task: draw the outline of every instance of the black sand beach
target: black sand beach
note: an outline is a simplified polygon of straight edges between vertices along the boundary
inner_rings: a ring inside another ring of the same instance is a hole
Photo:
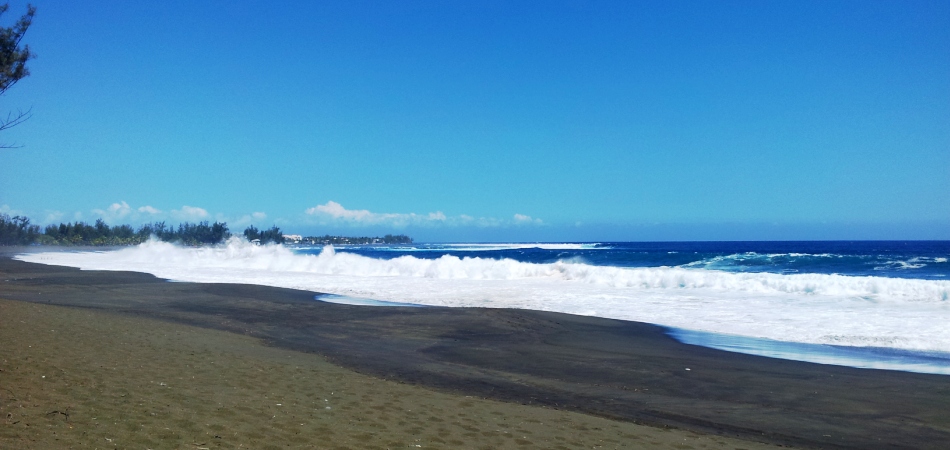
[[[661,327],[638,323],[522,310],[446,308],[388,308],[339,305],[314,301],[312,292],[247,285],[172,283],[139,273],[86,271],[14,261],[0,256],[0,298],[76,308],[86,311],[215,329],[262,339],[272,346],[324,356],[335,364],[369,376],[452,394],[497,400],[512,404],[571,411],[620,421],[760,443],[809,448],[943,448],[950,439],[950,377],[879,370],[858,369],[781,360],[732,353],[681,344],[666,335]]]

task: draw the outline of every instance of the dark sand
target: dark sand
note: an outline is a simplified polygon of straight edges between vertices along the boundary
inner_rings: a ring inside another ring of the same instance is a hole
[[[0,449],[45,449],[68,448],[152,449],[423,448],[648,448],[767,448],[767,444],[753,444],[729,438],[637,425],[577,413],[449,394],[367,376],[329,363],[319,356],[265,346],[257,339],[225,332],[91,310],[4,300],[0,300],[0,414]]]
[[[352,409],[394,389],[414,389],[408,396],[443,405],[432,417],[444,419],[442,423],[410,422],[391,411],[387,418],[375,417],[394,436],[428,434],[427,447],[453,448],[463,445],[551,447],[555,441],[570,449],[597,445],[642,447],[646,444],[684,448],[708,446],[752,448],[755,442],[817,448],[945,448],[950,439],[950,377],[821,365],[743,355],[681,344],[666,336],[661,328],[646,324],[521,310],[360,307],[317,302],[309,292],[246,285],[169,283],[141,273],[85,271],[0,259],[0,298],[50,305],[63,305],[98,318],[95,325],[105,329],[124,320],[144,321],[138,328],[158,329],[175,323],[234,332],[261,339],[273,346],[322,355],[347,379],[360,372],[375,394],[350,400]],[[598,416],[570,415],[614,425],[579,428],[561,427],[573,440],[540,441],[539,436],[555,436],[558,429],[543,427],[521,435],[525,442],[490,440],[492,422],[468,423],[470,436],[449,427],[449,417],[466,411],[458,402],[480,398],[500,400],[502,416],[520,411],[528,417],[572,411]],[[229,383],[212,377],[191,389],[215,395],[219,389],[247,390],[261,382],[240,371]],[[200,423],[205,414],[194,410],[192,420],[178,419],[169,429],[185,436],[174,445],[190,445],[188,433],[213,432],[213,428],[184,429],[186,422]],[[353,448],[416,445],[397,440],[332,441]],[[287,351],[286,367],[311,367],[324,359]],[[8,343],[9,319],[0,314],[3,336],[3,359],[30,340]],[[97,351],[70,350],[88,359],[98,352],[118,351],[120,344],[105,339]],[[298,389],[297,404],[312,400],[304,393],[312,381],[288,382],[284,390]],[[158,346],[181,353],[211,337]],[[10,415],[11,399],[26,396],[0,390],[0,409]],[[330,444],[285,441],[276,437],[276,447]],[[4,421],[0,439],[6,439],[13,428],[11,417]],[[34,415],[66,407],[52,404],[36,408]],[[4,362],[0,387],[6,387],[10,362]],[[142,395],[146,386],[129,386],[127,395]],[[246,358],[236,350],[227,360],[234,365]],[[610,429],[614,440],[597,442],[605,429]],[[613,426],[633,427],[636,422],[651,425],[617,432]],[[69,371],[73,363],[60,367],[50,359],[45,365]],[[115,420],[115,424],[133,428],[135,421]],[[674,437],[662,442],[649,433]],[[76,341],[57,333],[57,338],[72,344]],[[227,414],[214,422],[226,427]],[[447,439],[433,434],[441,426]],[[49,313],[31,315],[33,321]],[[254,349],[251,339],[242,346]],[[245,394],[260,399],[258,391]]]

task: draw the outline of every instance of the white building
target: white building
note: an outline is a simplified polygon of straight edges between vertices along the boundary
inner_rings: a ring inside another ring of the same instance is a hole
[[[284,238],[285,242],[288,242],[296,244],[303,240],[303,236],[294,234],[287,235],[289,234],[283,234],[282,237]]]

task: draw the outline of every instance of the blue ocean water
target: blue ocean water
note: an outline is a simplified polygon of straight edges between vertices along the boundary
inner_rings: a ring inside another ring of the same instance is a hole
[[[606,267],[635,268],[656,268],[669,267],[704,271],[751,274],[760,273],[785,275],[800,274],[842,275],[849,277],[877,277],[912,280],[950,280],[950,241],[809,241],[805,242],[622,242],[543,244],[428,244],[338,247],[336,251],[381,260],[390,260],[409,256],[421,260],[436,260],[447,256],[472,259],[512,260],[524,263],[545,264],[564,262]],[[864,346],[834,345],[787,341],[669,327],[668,334],[684,343],[762,356],[855,367],[941,374],[950,374],[950,353],[939,351],[915,351],[869,345]],[[338,297],[326,301],[381,306],[405,306],[405,304],[368,301],[356,298]],[[321,248],[300,248],[299,253],[320,254]],[[861,321],[857,312],[853,320]]]
[[[598,266],[633,267],[677,267],[736,272],[791,274],[796,273],[808,273],[938,280],[950,280],[950,241],[781,241],[777,242],[625,242],[546,244],[434,244],[347,246],[335,248],[339,252],[348,252],[379,259],[391,259],[406,255],[422,259],[437,259],[447,254],[458,257],[506,259],[530,263],[578,262]],[[301,253],[320,254],[322,247],[300,248]]]
[[[234,237],[223,246],[188,248],[156,241],[112,252],[59,252],[18,255],[20,260],[97,270],[136,270],[172,280],[213,283],[251,283],[324,293],[320,300],[364,305],[368,307],[412,305],[528,309],[651,323],[668,328],[670,335],[685,343],[780,358],[862,367],[950,374],[950,241],[841,242],[503,243],[491,244],[452,243],[332,247],[256,245]]]

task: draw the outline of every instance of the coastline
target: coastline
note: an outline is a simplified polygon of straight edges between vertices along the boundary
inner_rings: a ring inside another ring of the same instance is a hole
[[[936,447],[950,438],[950,377],[822,365],[744,355],[683,344],[668,336],[661,327],[639,323],[524,310],[449,308],[377,308],[330,304],[313,300],[314,293],[250,285],[169,283],[146,274],[126,272],[101,272],[25,263],[0,256],[0,298],[66,306],[234,332],[262,339],[272,346],[321,355],[349,370],[456,395],[489,398],[515,404],[573,411],[635,423],[782,445],[833,448]]]

